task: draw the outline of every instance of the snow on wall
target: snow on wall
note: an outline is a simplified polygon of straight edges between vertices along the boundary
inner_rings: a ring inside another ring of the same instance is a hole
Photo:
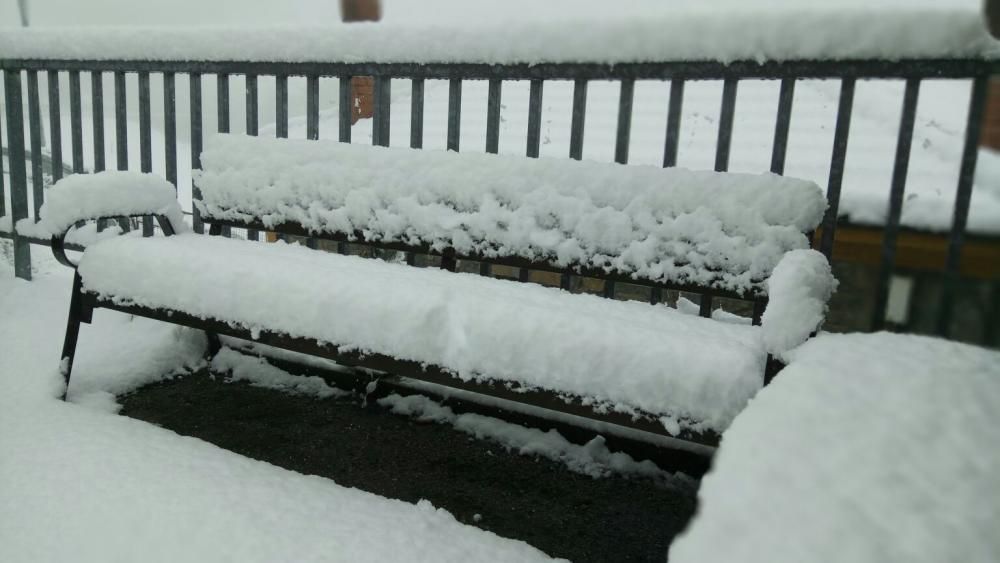
[[[149,214],[166,215],[176,230],[180,231],[186,227],[173,185],[155,174],[120,171],[104,171],[93,174],[74,174],[61,179],[47,190],[40,212],[41,221],[33,225],[30,219],[19,221],[16,228],[23,234],[33,236],[51,236],[61,234],[78,221],[113,216]]]
[[[291,220],[315,231],[362,232],[367,239],[427,243],[439,250],[450,246],[461,252],[487,255],[536,257],[563,265],[583,265],[647,279],[718,287],[735,291],[764,290],[761,283],[786,251],[809,246],[804,232],[816,228],[827,205],[819,187],[810,182],[768,174],[733,174],[552,159],[385,148],[329,142],[220,135],[208,139],[202,158],[203,170],[194,174],[204,198],[199,206],[206,217],[237,220],[260,216],[269,227]]]
[[[939,563],[944,561],[993,562],[1000,553],[1000,539],[995,530],[1000,517],[1000,448],[1000,353],[928,337],[882,334],[821,335],[791,353],[790,365],[752,400],[724,435],[710,473],[703,479],[699,493],[699,512],[685,534],[674,541],[670,553],[670,562],[740,561],[773,563],[819,561]]]
[[[996,55],[996,44],[987,33],[976,3],[924,3],[868,6],[862,3],[803,6],[799,3],[742,3],[731,1],[723,5],[689,2],[643,13],[632,13],[600,20],[571,12],[559,20],[461,24],[395,23],[337,25],[324,27],[167,29],[163,28],[54,28],[0,33],[0,58],[283,61],[540,63],[545,62],[642,62],[676,60],[752,60],[950,57],[983,57]]]
[[[838,284],[832,273],[831,267],[824,255],[814,250],[803,249],[790,252],[783,257],[767,281],[770,298],[761,320],[764,344],[769,353],[780,355],[802,344],[824,322],[829,300]]]
[[[262,328],[447,368],[463,380],[486,377],[592,398],[595,406],[631,413],[637,409],[667,417],[682,428],[723,430],[762,384],[764,353],[758,327],[718,322],[639,302],[623,302],[533,285],[313,251],[302,247],[187,234],[164,238],[117,238],[89,247],[78,266],[86,289],[121,301],[182,311],[200,317],[229,321],[253,330]]]

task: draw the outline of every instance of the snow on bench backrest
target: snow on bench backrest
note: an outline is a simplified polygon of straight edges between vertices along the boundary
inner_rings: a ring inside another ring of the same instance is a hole
[[[655,281],[767,293],[763,283],[786,251],[809,247],[805,233],[817,227],[827,206],[816,183],[769,174],[737,174],[555,159],[388,148],[323,141],[290,140],[220,134],[208,140],[195,179],[204,199],[197,204],[205,218],[246,222],[258,220],[270,227],[295,222],[316,233],[362,233],[366,240],[429,245],[439,251],[452,246],[458,253],[490,257],[515,256],[548,261],[560,266],[581,265]]]

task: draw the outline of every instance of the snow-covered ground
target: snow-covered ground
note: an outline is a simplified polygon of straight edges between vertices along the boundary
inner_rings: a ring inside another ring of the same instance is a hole
[[[69,271],[47,258],[35,260],[35,281],[14,280],[7,256],[0,269],[0,561],[206,560],[481,561],[541,560],[546,557],[529,546],[458,524],[451,515],[424,502],[413,505],[343,488],[330,481],[286,471],[141,422],[117,416],[114,395],[200,365],[205,342],[198,332],[101,310],[83,331],[69,404],[56,400],[62,385],[56,366],[70,286]],[[672,561],[766,561],[993,561],[1000,550],[993,530],[1000,517],[997,477],[1000,461],[994,446],[1000,439],[1000,354],[965,345],[916,336],[824,334],[789,354],[790,366],[754,399],[724,435],[718,457],[700,492],[700,514],[671,551]],[[380,401],[395,412],[455,426],[460,431],[498,441],[521,453],[551,457],[584,474],[632,473],[674,483],[676,478],[647,463],[609,452],[600,440],[578,447],[557,436],[473,415],[459,415],[424,398],[393,396]],[[323,397],[341,394],[316,378],[293,378],[249,356],[226,349],[212,367],[255,385]]]
[[[676,540],[671,549],[671,562],[734,561],[780,563],[847,561],[854,563],[890,561],[988,563],[1000,559],[1000,424],[1000,353],[927,337],[881,334],[821,335],[790,354],[791,364],[747,406],[724,435],[711,472],[703,479],[699,495],[699,512],[686,534]]]
[[[205,345],[197,332],[101,310],[82,334],[71,403],[57,401],[61,383],[57,366],[71,281],[68,270],[47,259],[35,259],[35,281],[15,280],[8,258],[0,258],[0,560],[7,561],[396,561],[542,561],[548,557],[523,542],[511,541],[459,523],[448,513],[423,502],[414,505],[347,488],[321,478],[302,475],[236,455],[203,442],[113,414],[116,408],[113,396],[198,363]]]

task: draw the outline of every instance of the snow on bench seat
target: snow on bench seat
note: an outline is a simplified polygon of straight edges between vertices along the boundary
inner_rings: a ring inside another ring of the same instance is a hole
[[[791,361],[778,378],[759,393],[725,433],[710,472],[703,480],[699,493],[699,513],[685,534],[673,543],[669,561],[679,563],[718,561],[793,563],[820,561],[939,563],[996,561],[1000,551],[1000,537],[997,533],[1000,500],[1000,353],[928,337],[882,334],[820,335],[789,354]]]
[[[315,232],[361,233],[368,240],[429,244],[438,251],[451,246],[461,253],[497,257],[518,256],[553,262],[560,266],[579,265],[656,281],[712,287],[737,292],[767,293],[764,282],[785,252],[809,247],[805,233],[817,227],[828,204],[816,183],[770,174],[740,174],[553,159],[361,146],[334,142],[219,135],[208,140],[195,180],[204,198],[197,204],[206,219],[248,221],[259,217],[268,227],[294,221]]]
[[[118,302],[179,311],[205,318],[226,321],[253,330],[267,330],[440,366],[467,380],[485,376],[594,399],[600,405],[622,412],[643,411],[664,417],[668,428],[722,431],[761,386],[765,354],[759,327],[726,323],[680,313],[665,306],[616,301],[534,285],[319,252],[284,243],[266,244],[189,234],[163,238],[120,238],[102,242],[87,249],[79,267],[84,289]]]

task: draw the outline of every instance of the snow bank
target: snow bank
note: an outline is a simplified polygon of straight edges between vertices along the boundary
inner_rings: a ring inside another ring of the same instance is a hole
[[[688,531],[674,542],[669,556],[672,562],[738,561],[755,562],[849,561],[853,563],[896,561],[936,563],[942,561],[995,562],[1000,549],[996,527],[1000,517],[1000,448],[1000,353],[931,338],[882,333],[871,335],[821,335],[789,354],[791,363],[774,382],[760,392],[726,432],[711,471],[701,482],[699,512]]]
[[[992,56],[996,51],[995,42],[987,34],[977,2],[919,2],[867,3],[857,0],[824,5],[795,2],[728,2],[671,2],[667,6],[645,12],[623,11],[619,16],[594,19],[568,11],[565,16],[547,21],[513,21],[440,25],[393,23],[334,25],[325,27],[168,29],[162,28],[54,28],[0,33],[0,58],[281,61],[534,63],[551,62],[643,62],[673,60],[759,60],[886,58],[951,58]]]
[[[95,324],[83,326],[70,396],[77,404],[58,402],[61,382],[57,367],[71,284],[70,272],[42,254],[33,265],[40,270],[32,283],[14,278],[11,266],[0,257],[0,560],[5,562],[208,561],[272,562],[276,561],[413,562],[542,561],[548,558],[532,546],[458,523],[449,513],[423,501],[415,505],[340,486],[330,480],[299,474],[255,461],[150,424],[93,410],[101,396],[138,386],[201,358],[205,344],[199,332],[106,311],[95,311]]]
[[[303,247],[186,234],[172,237],[114,239],[89,247],[78,267],[86,289],[119,300],[152,307],[162,307],[231,322],[254,330],[263,328],[448,368],[464,380],[486,376],[595,399],[595,406],[629,412],[638,409],[660,415],[678,417],[683,428],[723,430],[761,385],[764,355],[758,328],[688,316],[666,307],[573,294],[553,288],[312,251]]]
[[[439,250],[450,246],[461,252],[498,256],[514,255],[549,260],[561,265],[583,265],[647,279],[717,287],[735,291],[764,290],[761,283],[786,251],[809,246],[804,232],[816,228],[827,205],[820,189],[813,183],[771,174],[735,174],[589,162],[375,147],[331,142],[220,135],[209,138],[202,156],[203,171],[194,174],[205,199],[199,204],[205,217],[242,220],[260,216],[268,226],[292,220],[314,231],[363,232],[367,239],[429,244]]]
[[[829,300],[838,284],[832,273],[831,267],[824,255],[814,250],[803,249],[790,252],[783,257],[767,282],[770,298],[762,317],[762,334],[765,346],[769,353],[780,355],[806,341],[810,334],[817,330],[824,320]]]
[[[62,234],[77,221],[112,216],[149,214],[166,215],[178,231],[185,229],[182,212],[178,203],[173,185],[155,174],[120,171],[105,171],[93,174],[74,174],[60,180],[47,190],[44,202],[40,210],[40,220],[38,224],[24,226],[32,236],[52,236]],[[20,233],[23,224],[19,220],[18,227]]]

